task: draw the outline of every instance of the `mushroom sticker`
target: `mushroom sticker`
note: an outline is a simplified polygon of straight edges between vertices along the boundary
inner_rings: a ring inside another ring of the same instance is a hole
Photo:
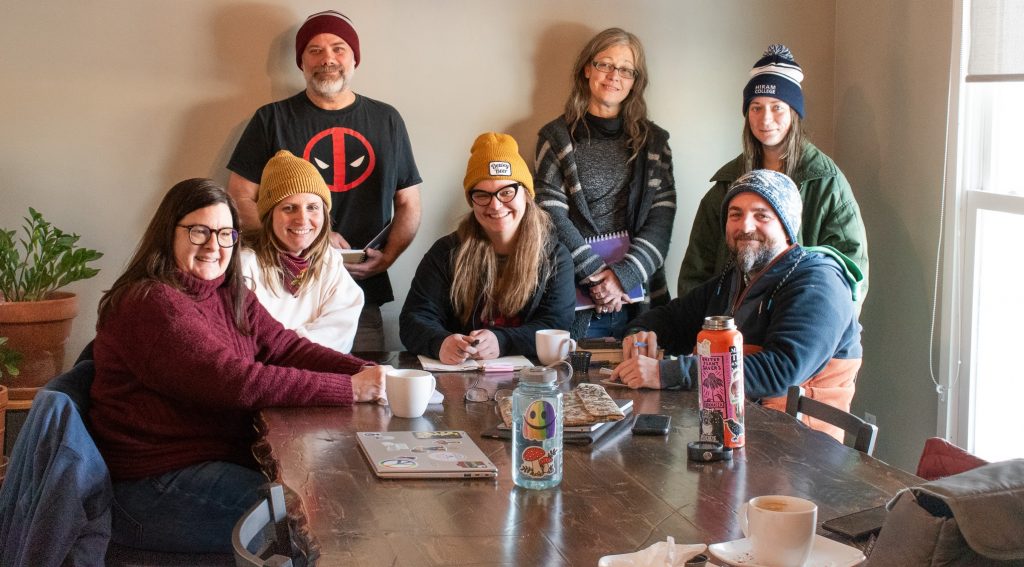
[[[554,460],[555,450],[549,452],[538,446],[534,446],[525,448],[522,454],[522,463],[519,470],[526,475],[535,478],[539,478],[550,475],[554,472]]]

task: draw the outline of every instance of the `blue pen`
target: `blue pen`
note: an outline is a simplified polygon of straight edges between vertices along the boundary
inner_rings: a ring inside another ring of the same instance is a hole
[[[640,355],[640,351],[641,347],[646,348],[648,343],[641,341],[634,343],[635,351],[638,358]]]

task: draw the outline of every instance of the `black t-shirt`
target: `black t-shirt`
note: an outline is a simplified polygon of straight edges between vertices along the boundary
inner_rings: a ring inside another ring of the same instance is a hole
[[[303,90],[292,97],[260,107],[246,128],[227,165],[228,169],[254,183],[259,183],[264,166],[277,151],[285,149],[313,163],[323,176],[332,193],[332,229],[342,234],[353,248],[361,248],[383,229],[392,217],[395,192],[421,183],[405,124],[398,112],[390,105],[359,95],[353,104],[341,110],[325,110],[314,105]],[[380,305],[394,299],[387,273],[357,282],[363,289],[368,303]]]

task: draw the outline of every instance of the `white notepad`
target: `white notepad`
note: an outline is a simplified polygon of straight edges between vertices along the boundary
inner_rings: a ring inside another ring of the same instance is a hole
[[[455,372],[481,370],[487,371],[487,366],[504,367],[510,367],[513,371],[525,368],[533,367],[534,363],[527,358],[520,355],[501,357],[495,359],[485,360],[477,360],[469,359],[460,364],[450,365],[441,363],[439,360],[430,358],[423,355],[418,355],[419,362],[424,370],[431,372]]]

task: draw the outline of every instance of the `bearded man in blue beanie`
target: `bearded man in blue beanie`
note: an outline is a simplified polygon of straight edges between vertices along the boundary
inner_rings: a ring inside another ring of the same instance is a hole
[[[796,185],[784,174],[759,168],[740,177],[729,187],[722,205],[722,228],[732,264],[726,271],[665,306],[651,310],[630,322],[623,346],[624,359],[611,376],[632,388],[696,388],[699,364],[694,353],[697,335],[706,316],[732,316],[744,339],[744,385],[747,398],[784,412],[787,389],[793,385],[804,386],[807,395],[849,412],[862,353],[855,303],[862,275],[856,264],[830,246],[804,247],[797,243],[803,205]],[[842,430],[806,417],[807,424],[842,440]],[[659,345],[678,359],[660,360],[655,358]]]

